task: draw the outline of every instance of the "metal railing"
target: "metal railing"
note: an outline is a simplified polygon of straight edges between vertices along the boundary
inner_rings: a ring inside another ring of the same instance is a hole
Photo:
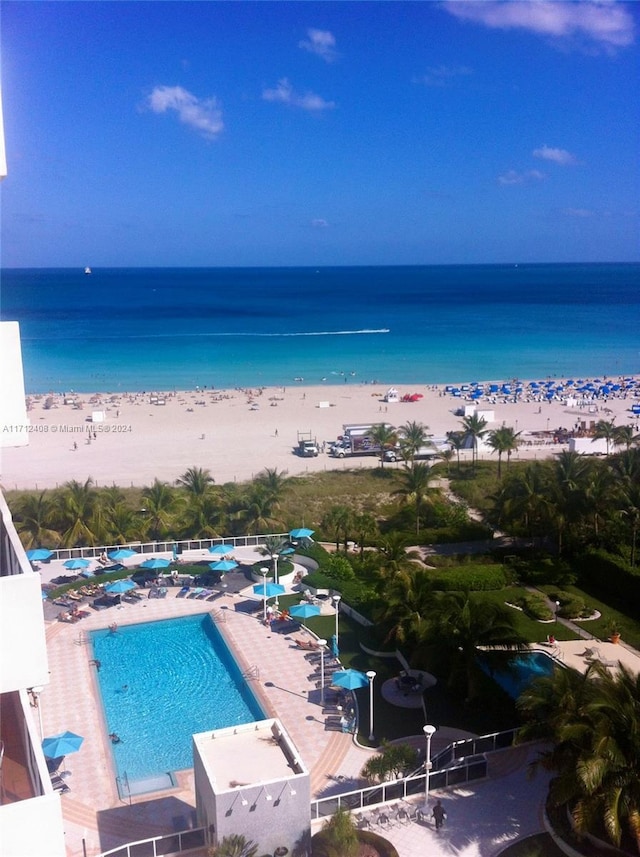
[[[204,848],[206,844],[206,829],[201,827],[129,843],[101,853],[97,857],[162,857],[166,855],[184,853]]]
[[[508,748],[513,745],[518,729],[514,728],[509,730],[493,733],[473,738],[454,741],[431,759],[433,771],[444,769],[455,761],[485,753]]]

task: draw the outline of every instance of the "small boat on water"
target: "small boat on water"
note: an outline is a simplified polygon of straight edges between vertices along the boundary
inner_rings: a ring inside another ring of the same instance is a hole
[[[92,273],[92,269],[88,266],[84,268],[84,274],[87,275],[91,275]]]

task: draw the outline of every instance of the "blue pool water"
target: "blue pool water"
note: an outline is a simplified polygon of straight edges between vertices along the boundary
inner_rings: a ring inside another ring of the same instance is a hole
[[[530,684],[534,679],[552,675],[557,662],[543,652],[530,652],[518,655],[511,660],[508,668],[491,664],[491,655],[483,655],[479,660],[480,665],[484,672],[492,677],[496,683],[515,700]]]
[[[207,614],[121,627],[114,633],[104,630],[92,632],[93,656],[101,663],[97,673],[108,732],[117,734],[122,741],[111,745],[117,776],[132,782],[193,766],[192,733],[264,719],[264,715],[210,616]]]

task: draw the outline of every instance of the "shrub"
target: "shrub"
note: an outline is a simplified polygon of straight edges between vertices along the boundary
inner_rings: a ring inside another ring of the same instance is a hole
[[[356,857],[359,850],[358,834],[354,822],[349,813],[342,809],[338,809],[336,813],[328,820],[321,831],[312,838],[312,851],[313,857]]]
[[[507,576],[503,566],[491,564],[485,565],[476,565],[471,564],[440,570],[433,572],[432,578],[435,589],[453,591],[486,591],[503,589],[507,584]]]

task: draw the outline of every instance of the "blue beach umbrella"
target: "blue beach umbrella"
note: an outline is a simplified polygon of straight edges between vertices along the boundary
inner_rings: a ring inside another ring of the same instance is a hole
[[[228,560],[222,560],[210,563],[209,564],[209,568],[215,571],[226,573],[231,571],[238,567],[238,563],[234,561]]]
[[[43,590],[41,590],[41,597],[43,601],[47,599],[48,597],[48,593]]]
[[[219,544],[214,546],[213,546],[208,549],[210,553],[224,555],[233,552],[235,548],[233,545],[223,544]]]
[[[332,685],[342,687],[348,690],[354,690],[368,686],[368,677],[363,673],[353,669],[347,669],[333,673],[332,681]]]
[[[170,565],[170,561],[168,559],[158,558],[154,558],[145,561],[141,563],[140,567],[147,569],[157,569],[166,568]]]
[[[294,539],[299,539],[310,538],[314,533],[314,531],[306,528],[297,528],[299,529],[294,529],[289,532],[289,536]]]
[[[90,561],[85,559],[69,559],[63,563],[64,567],[68,569],[73,570],[86,569],[90,565]]]
[[[79,750],[83,742],[84,738],[66,730],[65,732],[43,739],[42,744],[42,749],[45,756],[50,759],[68,755]]]
[[[310,604],[297,604],[299,605],[292,606],[289,611],[291,616],[302,619],[306,619],[320,615],[321,610],[318,606]]]
[[[121,594],[136,588],[136,584],[131,580],[127,579],[123,579],[113,582],[105,587],[105,591],[110,594]]]
[[[108,554],[109,559],[116,561],[129,558],[133,556],[138,556],[137,552],[131,549],[126,548],[122,548]]]
[[[253,593],[261,597],[267,599],[285,594],[285,587],[279,584],[268,582],[270,583],[259,584],[253,585]]]
[[[54,553],[48,549],[39,548],[35,549],[27,550],[26,555],[29,561],[43,561],[49,559]]]

